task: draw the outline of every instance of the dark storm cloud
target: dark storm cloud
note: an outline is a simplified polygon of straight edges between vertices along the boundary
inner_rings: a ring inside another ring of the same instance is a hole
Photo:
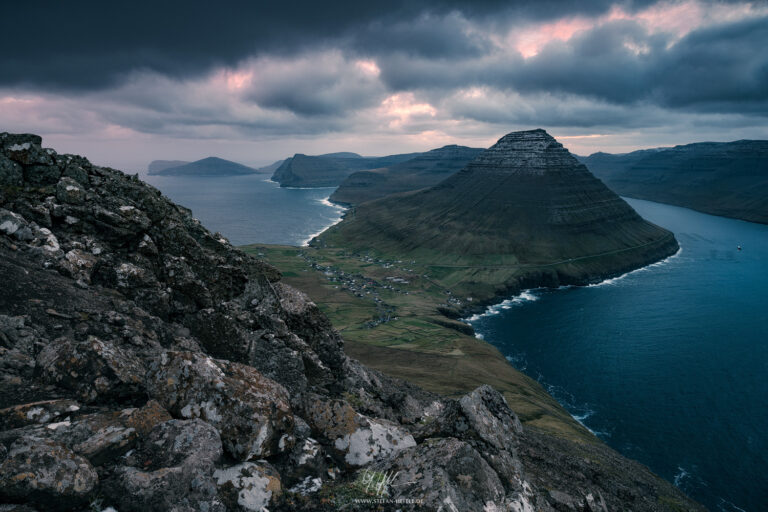
[[[202,1],[112,2],[89,0],[67,2],[17,2],[10,8],[6,5],[0,18],[0,84],[91,90],[112,85],[130,71],[149,70],[176,77],[184,77],[202,73],[215,66],[232,65],[249,56],[286,53],[343,41],[367,47],[402,49],[406,47],[426,55],[465,53],[473,50],[474,42],[450,37],[450,27],[443,24],[441,35],[417,22],[457,11],[491,28],[504,20],[543,20],[576,14],[595,15],[605,12],[614,2],[599,0],[576,2],[568,0],[483,1],[391,0],[384,2],[283,2],[241,1],[216,4]],[[647,5],[645,0],[619,2],[629,10]],[[393,37],[385,37],[390,29]]]
[[[594,29],[566,43],[553,44],[508,74],[506,84],[520,91],[533,92],[559,92],[580,95],[619,104],[625,104],[643,101],[667,107],[709,111],[735,111],[748,113],[768,99],[768,54],[761,50],[768,39],[768,16],[694,31],[668,47],[668,40],[658,35],[648,35],[632,22],[618,22]],[[632,48],[643,48],[639,53]],[[495,82],[502,86],[504,80]]]
[[[765,17],[698,31],[685,38],[659,60],[650,78],[659,84],[654,91],[665,105],[676,107],[692,107],[701,106],[714,110],[748,110],[762,103],[762,113],[766,112],[765,105],[768,101],[768,54],[765,50],[768,39],[768,17]]]
[[[768,52],[762,51],[768,38],[768,17],[759,17],[692,31],[677,42],[672,34],[650,33],[636,21],[622,20],[605,23],[579,33],[567,41],[551,41],[535,56],[525,59],[517,52],[492,52],[479,58],[433,59],[414,57],[400,53],[382,55],[378,58],[382,79],[391,90],[428,90],[433,100],[458,88],[485,87],[528,94],[548,93],[587,98],[608,104],[625,105],[644,103],[668,108],[707,112],[740,112],[746,114],[765,114],[768,101]],[[603,109],[597,109],[594,114],[603,117]],[[585,126],[589,125],[590,119],[584,119]]]

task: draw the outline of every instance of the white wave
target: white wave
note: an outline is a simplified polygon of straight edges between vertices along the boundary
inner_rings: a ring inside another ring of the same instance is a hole
[[[746,510],[723,498],[720,498],[718,505],[718,510],[725,512],[731,512],[735,511],[740,512],[746,512]]]
[[[328,201],[330,195],[322,199],[318,199],[318,202],[334,209],[336,214],[329,224],[318,231],[310,235],[309,237],[302,241],[301,246],[304,247],[308,246],[312,239],[318,236],[326,230],[338,223],[342,220],[347,208],[343,206]]]
[[[686,478],[690,477],[690,473],[687,472],[682,466],[678,466],[678,472],[674,475],[673,480],[674,485],[679,488],[683,483]]]
[[[587,411],[581,414],[571,414],[574,419],[583,425],[583,421],[590,417],[594,414],[594,411],[590,410]]]
[[[316,200],[319,202],[319,203],[337,210],[340,211],[346,211],[347,208],[341,205],[329,201],[330,195],[326,197],[321,199]]]
[[[520,371],[525,371],[527,368],[527,360],[524,355],[521,354],[516,356],[508,355],[504,358],[515,368]]]
[[[534,294],[534,290],[524,290],[519,294],[494,305],[488,306],[484,312],[474,314],[467,318],[462,319],[463,322],[470,324],[482,318],[488,317],[500,314],[503,310],[507,310],[513,307],[538,300],[538,296]]]
[[[682,252],[682,247],[680,247],[676,253],[659,261],[612,278],[606,279],[597,283],[590,284],[585,287],[589,288],[598,287],[615,284],[632,274],[643,272],[662,266],[669,262],[670,260],[679,256]]]
[[[288,190],[324,190],[331,189],[335,190],[338,186],[318,187],[297,187],[288,186],[284,187],[281,187]]]

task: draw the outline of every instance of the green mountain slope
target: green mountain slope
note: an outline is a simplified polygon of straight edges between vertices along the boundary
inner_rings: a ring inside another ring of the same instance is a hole
[[[460,171],[432,188],[390,196],[361,204],[349,211],[342,222],[325,232],[315,244],[319,246],[337,247],[375,254],[383,257],[408,258],[420,264],[428,264],[444,283],[455,282],[464,291],[488,298],[525,287],[589,283],[643,266],[677,252],[678,245],[671,233],[643,219],[626,203],[595,177],[552,137],[542,130],[509,133]]]

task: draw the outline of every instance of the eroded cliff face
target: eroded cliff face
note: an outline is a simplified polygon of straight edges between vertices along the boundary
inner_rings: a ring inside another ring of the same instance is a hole
[[[448,510],[699,510],[698,506],[643,467],[600,445],[578,445],[524,429],[501,395],[486,385],[459,399],[439,397],[365,367],[344,355],[342,338],[305,294],[281,283],[278,271],[234,248],[221,235],[208,232],[186,209],[170,202],[155,189],[116,170],[94,166],[85,159],[42,148],[39,136],[0,133],[0,511],[66,510],[169,511],[393,509]],[[375,505],[355,500],[378,498],[413,500]]]

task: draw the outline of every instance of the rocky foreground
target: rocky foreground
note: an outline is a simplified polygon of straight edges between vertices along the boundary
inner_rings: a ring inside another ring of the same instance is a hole
[[[365,367],[344,355],[342,339],[306,295],[281,283],[278,271],[232,247],[222,236],[208,232],[185,208],[171,203],[155,189],[116,170],[94,166],[84,158],[42,148],[40,136],[0,134],[0,506],[0,511],[94,510],[149,511],[369,510],[374,509],[554,511],[559,510],[702,510],[674,487],[599,443],[581,445],[523,427],[500,394],[486,385],[457,400],[434,395]]]

